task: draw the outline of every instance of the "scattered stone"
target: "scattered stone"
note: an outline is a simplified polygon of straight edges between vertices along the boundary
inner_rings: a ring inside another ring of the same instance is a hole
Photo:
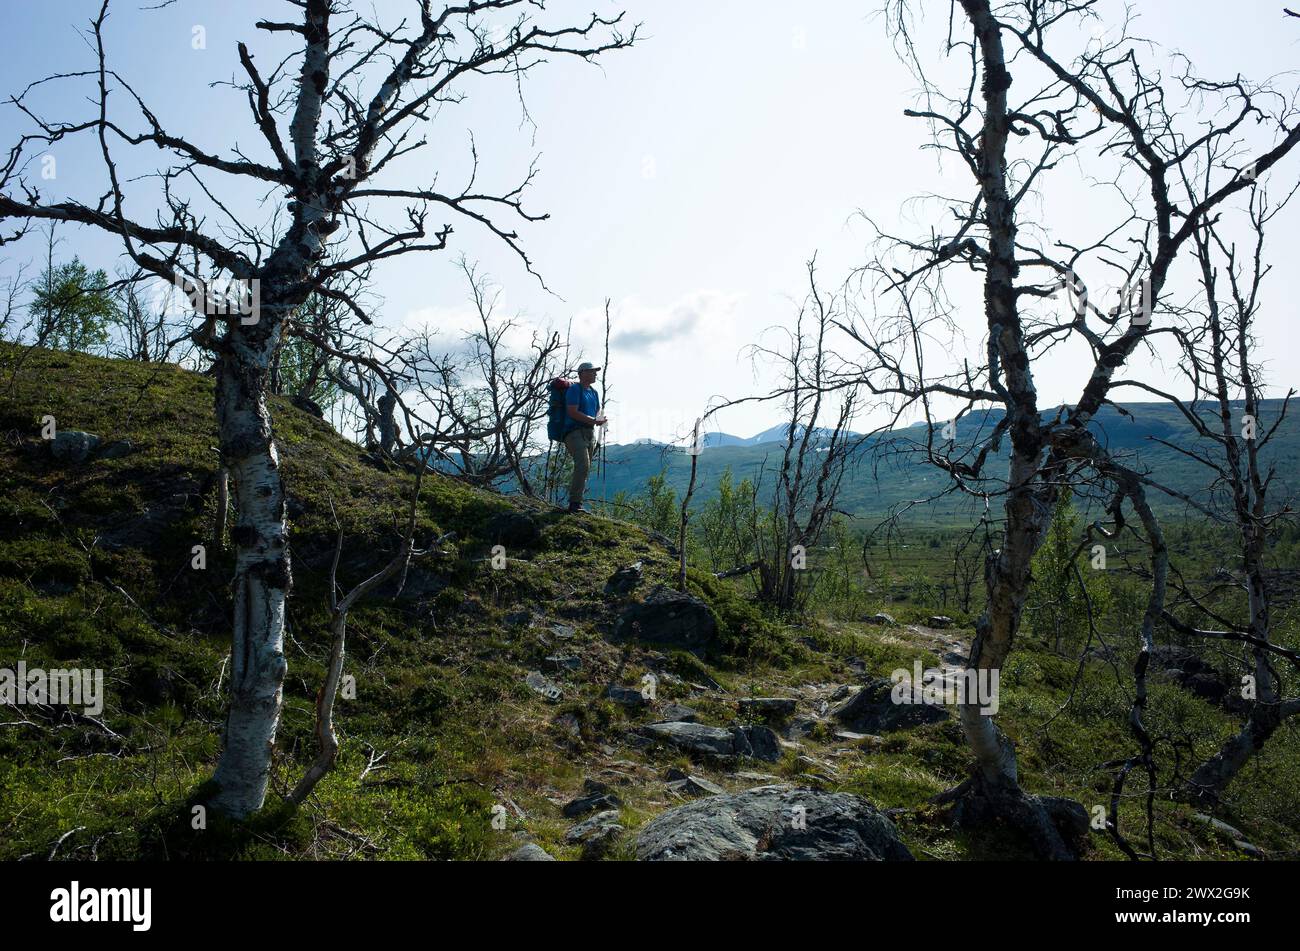
[[[100,437],[94,434],[73,430],[65,430],[57,433],[50,443],[50,451],[53,457],[60,462],[68,464],[78,464],[86,461],[100,444]]]
[[[723,757],[749,757],[770,762],[777,762],[781,756],[780,741],[774,731],[764,726],[741,726],[724,728],[686,722],[667,722],[647,725],[639,729],[641,734],[693,753]]]
[[[322,407],[315,401],[306,396],[298,395],[294,395],[290,397],[290,403],[297,408],[319,419],[324,419],[324,413]]]
[[[532,612],[525,610],[506,614],[504,617],[505,622],[513,626],[522,627],[530,626],[532,618]]]
[[[930,616],[927,623],[929,627],[939,629],[950,628],[955,622],[951,617],[945,616]]]
[[[643,563],[639,561],[631,565],[619,568],[606,582],[604,590],[607,596],[616,597],[623,597],[629,595],[639,587],[643,580]]]
[[[884,741],[883,738],[877,735],[860,733],[846,730],[834,732],[833,736],[837,739],[864,747],[876,747],[882,745]]]
[[[556,637],[563,640],[572,638],[576,634],[576,630],[573,626],[557,623],[552,623],[549,628],[550,632]]]
[[[794,698],[743,698],[738,701],[739,710],[742,715],[763,718],[782,718],[793,714],[796,708],[797,702]]]
[[[580,722],[574,714],[570,713],[566,713],[556,716],[552,721],[557,728],[575,738],[581,737],[581,727]]]
[[[863,617],[862,621],[869,624],[884,626],[895,626],[898,622],[890,615],[884,612],[880,612],[874,615]]]
[[[831,716],[851,732],[865,734],[877,734],[911,728],[948,719],[950,713],[942,706],[922,702],[921,688],[911,684],[898,685],[908,702],[895,702],[893,698],[894,683],[887,679],[881,678],[872,681],[843,701],[831,712]]]
[[[134,451],[134,446],[130,440],[116,440],[105,445],[96,451],[95,456],[98,459],[115,459],[125,457]]]
[[[793,860],[873,860],[910,861],[913,857],[899,839],[895,825],[868,801],[852,794],[826,792],[783,785],[769,785],[733,794],[716,795],[669,809],[648,823],[637,836],[636,855],[642,861]]]
[[[771,729],[765,726],[747,726],[731,727],[735,740],[736,756],[750,757],[768,762],[778,762],[782,754],[782,742],[777,734]]]
[[[566,834],[565,841],[569,844],[582,846],[582,858],[587,861],[601,858],[625,831],[619,820],[621,815],[616,808],[596,813],[596,814],[572,827]]]
[[[556,702],[562,698],[562,689],[549,680],[538,671],[530,671],[525,678],[525,682],[531,689],[545,697],[548,701]]]
[[[795,740],[805,738],[813,734],[821,720],[811,717],[804,717],[795,720],[785,728],[784,734],[787,739]]]
[[[581,669],[582,665],[582,660],[577,657],[565,655],[550,655],[545,658],[546,663],[553,669],[557,670],[566,670],[575,671]]]
[[[1192,819],[1204,824],[1221,838],[1231,843],[1234,847],[1253,858],[1264,858],[1265,854],[1260,848],[1247,841],[1243,832],[1223,821],[1203,813],[1194,813]]]
[[[677,794],[694,798],[707,795],[724,795],[726,789],[704,778],[695,776],[685,776],[684,778],[676,779],[666,783],[669,791]]]
[[[562,814],[567,818],[576,818],[594,811],[616,811],[622,807],[622,800],[612,792],[607,784],[587,779],[584,783],[583,795],[567,803],[562,809]]]
[[[634,708],[644,706],[648,702],[640,690],[619,685],[611,685],[608,689],[609,699],[620,705]]]
[[[751,782],[769,783],[778,779],[775,775],[750,771],[739,771],[734,774],[735,778]]]
[[[1188,648],[1169,645],[1157,645],[1151,653],[1151,667],[1195,696],[1222,707],[1230,712],[1241,712],[1247,705],[1233,683],[1224,679],[1218,668],[1202,659],[1196,652]]]
[[[691,595],[660,586],[650,593],[643,602],[630,605],[617,619],[614,626],[614,636],[620,639],[635,638],[643,641],[690,649],[707,647],[713,643],[717,634],[716,618],[705,602]]]
[[[502,861],[556,861],[556,859],[535,843],[526,843],[503,857]]]
[[[663,716],[662,722],[696,722],[698,717],[697,711],[684,705],[676,703],[668,703],[660,711]]]

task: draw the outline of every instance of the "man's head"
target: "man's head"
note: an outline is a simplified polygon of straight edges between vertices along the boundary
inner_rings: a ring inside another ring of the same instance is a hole
[[[583,385],[590,386],[596,381],[598,373],[601,368],[594,366],[589,362],[582,362],[578,368],[578,374],[579,380]]]

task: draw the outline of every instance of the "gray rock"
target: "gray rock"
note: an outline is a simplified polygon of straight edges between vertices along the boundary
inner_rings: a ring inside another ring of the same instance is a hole
[[[642,641],[690,649],[704,648],[714,643],[717,635],[717,623],[714,614],[703,601],[689,594],[660,587],[650,593],[643,602],[631,605],[617,618],[614,627],[614,636],[621,639],[634,638]]]
[[[782,754],[779,736],[767,726],[747,726],[731,727],[735,742],[736,756],[749,757],[769,762],[778,762]]]
[[[599,812],[573,827],[566,833],[565,840],[569,845],[582,845],[582,859],[593,860],[602,857],[624,832],[624,828],[619,821],[620,814],[617,808]]]
[[[1185,690],[1206,701],[1218,705],[1231,712],[1239,712],[1247,706],[1235,684],[1225,679],[1217,667],[1207,662],[1195,651],[1189,648],[1167,645],[1158,645],[1151,652],[1151,667],[1156,673],[1173,681]]]
[[[865,617],[862,619],[865,623],[886,626],[893,626],[897,625],[897,621],[890,615],[884,612],[880,612],[874,615]]]
[[[930,616],[927,623],[929,627],[940,629],[949,628],[955,623],[951,617],[945,616]]]
[[[912,685],[900,686],[906,698],[914,702],[895,703],[892,696],[894,685],[889,679],[880,678],[872,681],[843,701],[831,711],[831,716],[850,731],[863,734],[876,734],[905,729],[948,719],[950,715],[944,707],[921,702],[920,689]]]
[[[95,454],[97,459],[115,459],[124,457],[134,451],[134,447],[130,440],[116,440],[105,445],[98,449]]]
[[[645,726],[640,729],[641,734],[691,752],[722,756],[732,756],[735,752],[735,740],[730,730],[696,723],[678,722],[664,722]]]
[[[575,635],[576,631],[573,626],[557,623],[552,623],[549,629],[554,636],[560,639],[570,639]]]
[[[797,701],[793,698],[743,698],[738,701],[739,711],[743,715],[765,718],[778,718],[788,716],[794,713]]]
[[[562,809],[562,814],[567,818],[576,818],[595,811],[616,811],[622,807],[622,800],[615,794],[609,791],[608,785],[588,781],[583,796],[576,798],[565,805]]]
[[[575,671],[581,669],[582,665],[581,659],[577,657],[565,655],[549,655],[545,659],[548,666],[557,671],[564,670]]]
[[[637,837],[636,856],[642,861],[797,860],[873,860],[910,861],[913,857],[900,840],[892,822],[864,798],[844,793],[831,793],[785,785],[769,785],[734,794],[715,795],[665,811],[645,826]]]
[[[698,714],[694,709],[677,703],[667,703],[660,711],[663,717],[662,722],[676,721],[693,723],[697,721]]]
[[[682,778],[669,781],[667,787],[669,791],[677,794],[694,798],[700,796],[725,794],[724,788],[702,777],[690,775]]]
[[[528,843],[521,846],[502,858],[502,861],[556,861],[556,859],[535,843]]]
[[[324,412],[320,405],[315,401],[305,396],[299,395],[294,395],[290,397],[290,403],[297,408],[319,419],[324,419]]]
[[[813,717],[803,717],[795,720],[782,731],[786,739],[795,740],[807,737],[813,734],[821,721]]]
[[[616,597],[621,597],[629,595],[639,587],[643,580],[643,563],[639,561],[631,565],[619,568],[606,582],[604,590],[607,596]]]
[[[66,464],[77,464],[86,461],[100,444],[100,437],[94,434],[73,430],[65,430],[57,433],[50,443],[50,452],[55,459]]]
[[[723,757],[749,757],[775,763],[781,758],[780,742],[774,731],[764,726],[741,726],[724,728],[686,722],[667,722],[646,725],[640,729],[641,734],[693,753]]]
[[[609,699],[621,705],[634,708],[643,706],[648,702],[640,690],[619,685],[611,685],[608,690]]]
[[[557,728],[574,738],[580,737],[581,733],[580,723],[577,717],[571,713],[564,713],[555,717],[552,721]]]
[[[552,702],[560,700],[562,696],[562,690],[539,672],[530,670],[525,679],[526,685]]]

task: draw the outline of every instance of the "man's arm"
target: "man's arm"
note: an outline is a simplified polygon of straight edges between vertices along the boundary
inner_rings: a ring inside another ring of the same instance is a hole
[[[605,421],[604,416],[591,416],[582,412],[578,407],[577,401],[575,392],[572,402],[566,397],[566,407],[568,417],[584,425],[591,426],[602,425]],[[571,387],[570,393],[574,393]]]
[[[567,413],[570,418],[584,425],[602,425],[605,421],[603,417],[594,417],[581,412],[576,405],[571,404],[567,406]]]

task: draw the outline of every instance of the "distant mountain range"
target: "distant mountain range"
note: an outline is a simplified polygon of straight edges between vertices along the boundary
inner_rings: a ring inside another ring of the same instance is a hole
[[[1130,465],[1151,474],[1161,484],[1194,497],[1203,497],[1209,482],[1208,470],[1157,439],[1185,448],[1195,448],[1199,437],[1175,407],[1165,403],[1135,403],[1104,407],[1092,424],[1103,443]],[[880,514],[901,503],[933,497],[949,483],[945,474],[924,462],[925,424],[920,424],[863,439],[842,484],[841,507],[858,516]],[[712,432],[701,440],[696,496],[701,502],[713,496],[722,473],[729,468],[736,482],[746,477],[771,487],[781,456],[786,428],[784,423],[747,438]],[[680,447],[645,441],[635,444],[608,446],[603,481],[594,473],[590,494],[597,498],[625,491],[634,494],[642,490],[649,478],[663,472],[669,485],[682,492],[689,478],[690,456]],[[1265,458],[1277,464],[1278,476],[1272,497],[1279,501],[1300,482],[1300,407],[1293,407],[1267,448]],[[1001,409],[970,413],[955,426],[954,445],[966,448],[978,443],[1002,417]],[[966,518],[974,505],[967,496],[953,495],[924,506],[925,518]],[[1266,399],[1261,406],[1261,431],[1272,425],[1283,401]],[[1153,490],[1152,503],[1165,512],[1187,509],[1185,504]],[[995,478],[1005,477],[1006,440],[1000,456],[987,462],[985,471]],[[825,431],[815,434],[810,445],[824,444]],[[1055,416],[1055,408],[1044,415]]]

